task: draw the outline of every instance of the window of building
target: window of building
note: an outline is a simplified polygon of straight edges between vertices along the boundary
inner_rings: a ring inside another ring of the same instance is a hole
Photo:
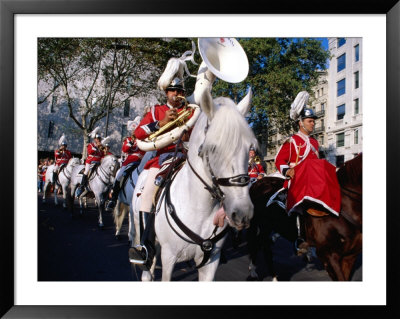
[[[345,44],[346,43],[346,39],[344,38],[339,38],[337,39],[338,43],[338,48]]]
[[[48,138],[53,138],[54,136],[54,122],[52,121],[49,122],[48,133]]]
[[[125,124],[122,125],[121,134],[121,140],[122,142],[124,138],[127,137],[127,125]]]
[[[354,100],[354,113],[355,115],[359,114],[359,100],[358,98]]]
[[[324,111],[325,109],[325,103],[321,103],[321,111]]]
[[[343,147],[344,145],[344,132],[337,134],[336,135],[336,147]]]
[[[125,99],[124,110],[124,117],[129,117],[130,107],[130,102],[128,98],[126,101]]]
[[[325,94],[324,93],[324,88],[321,88],[321,95]]]
[[[345,114],[345,104],[341,104],[343,105],[339,105],[337,108],[337,120],[342,120],[344,118]]]
[[[57,96],[55,95],[53,95],[51,104],[50,105],[50,112],[53,113],[55,112],[55,108],[57,101]]]
[[[358,71],[354,73],[355,85],[355,89],[359,88],[359,73]]]
[[[345,79],[341,79],[343,80],[337,82],[337,96],[341,96],[341,95],[345,94]]]
[[[358,44],[354,47],[355,51],[354,51],[355,53],[355,62],[359,61],[359,46]]]
[[[354,131],[354,144],[359,144],[359,131],[358,129]]]
[[[344,69],[346,68],[346,54],[342,54],[341,56],[337,58],[337,72],[339,72]]]
[[[339,155],[337,156],[336,157],[336,167],[340,167],[343,163],[344,165],[344,155]]]

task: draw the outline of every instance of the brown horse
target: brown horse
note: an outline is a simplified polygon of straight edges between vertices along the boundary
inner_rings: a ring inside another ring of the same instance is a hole
[[[302,207],[301,218],[303,222],[305,238],[309,246],[315,247],[317,256],[324,266],[332,280],[346,281],[350,280],[355,262],[362,249],[362,154],[346,162],[336,171],[341,190],[341,211],[338,217],[332,214],[319,217],[310,215],[306,211],[310,208],[318,208],[311,202],[305,203]],[[289,217],[285,210],[276,204],[272,204],[266,208],[266,204],[271,196],[283,186],[284,179],[275,177],[265,177],[252,185],[250,193],[254,206],[254,215],[247,233],[248,249],[252,265],[257,265],[257,257],[259,249],[263,250],[267,266],[273,277],[277,277],[273,266],[271,242],[270,232],[275,231],[290,241],[294,241],[297,237],[296,217],[294,213]]]

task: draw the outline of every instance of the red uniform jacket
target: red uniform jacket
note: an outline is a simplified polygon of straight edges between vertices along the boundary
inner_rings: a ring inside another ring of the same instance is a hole
[[[261,164],[254,163],[250,163],[248,167],[248,173],[250,178],[257,178],[259,174],[261,174],[265,173],[265,172]]]
[[[88,155],[86,159],[85,164],[90,164],[93,162],[100,162],[102,157],[103,157],[103,153],[96,147],[94,143],[90,143],[87,147],[87,151]]]
[[[122,164],[122,166],[125,166],[133,162],[135,162],[140,161],[145,153],[145,151],[140,150],[137,146],[137,144],[135,140],[134,141],[132,137],[129,137],[125,138],[122,146],[122,150],[125,154],[126,158]]]
[[[70,158],[71,159],[72,157],[71,152],[68,150],[64,150],[62,153],[61,151],[57,149],[54,154],[55,154],[55,161],[57,166],[59,166],[63,164],[67,164]]]
[[[319,145],[317,140],[311,137],[307,138],[304,134],[298,133],[294,135],[283,144],[279,150],[275,158],[275,163],[276,167],[281,174],[285,176],[287,169],[291,168],[299,164],[306,159],[318,159],[318,151]]]
[[[282,145],[275,159],[275,163],[278,170],[285,176],[286,170],[290,168],[294,167],[295,173],[293,180],[286,180],[284,186],[288,191],[286,207],[289,214],[291,209],[305,201],[309,201],[313,202],[319,206],[319,208],[324,209],[338,216],[340,209],[340,187],[338,183],[334,166],[325,160],[318,159],[318,141],[311,137],[307,138],[304,134],[298,132]]]
[[[134,134],[138,139],[143,140],[151,134],[159,129],[158,123],[165,117],[166,111],[173,107],[171,107],[165,104],[163,105],[155,105],[143,118],[138,126],[135,130]],[[144,169],[148,169],[152,167],[160,168],[159,163],[159,156],[164,153],[173,152],[175,149],[175,144],[170,144],[170,145],[158,150],[155,157],[147,162]],[[178,111],[182,110],[182,108],[179,108]]]

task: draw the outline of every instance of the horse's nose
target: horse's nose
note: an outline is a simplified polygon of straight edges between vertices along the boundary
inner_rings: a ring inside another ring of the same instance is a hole
[[[231,217],[231,218],[235,225],[241,226],[247,228],[249,227],[250,221],[251,218],[253,214],[241,214],[237,212],[232,212]]]

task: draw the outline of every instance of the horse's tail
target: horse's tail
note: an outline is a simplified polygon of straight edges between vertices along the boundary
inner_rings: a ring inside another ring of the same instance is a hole
[[[118,200],[113,211],[114,223],[118,231],[119,230],[120,230],[123,221],[126,215],[126,214],[129,210],[129,206]]]

